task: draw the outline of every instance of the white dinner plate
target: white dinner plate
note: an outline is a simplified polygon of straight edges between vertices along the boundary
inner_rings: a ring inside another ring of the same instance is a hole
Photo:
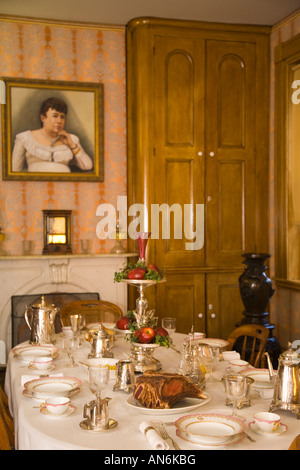
[[[229,440],[223,443],[219,444],[213,444],[201,443],[196,441],[186,433],[185,432],[178,429],[176,430],[176,435],[183,440],[191,444],[193,444],[198,446],[211,447],[219,447],[233,445],[239,443],[244,439],[245,435],[244,433],[238,434],[233,435]]]
[[[55,346],[51,345],[27,345],[25,346],[20,346],[13,349],[13,353],[15,358],[23,362],[29,363],[38,357],[47,357],[49,356],[55,359],[58,355],[58,350]]]
[[[182,417],[175,422],[176,428],[185,433],[185,437],[195,443],[214,445],[218,445],[223,444],[232,439],[233,435],[244,433],[244,425],[242,421],[231,416],[214,413],[206,413],[204,414],[200,414],[190,415]]]
[[[134,409],[143,414],[166,415],[187,412],[202,406],[210,401],[210,397],[207,393],[207,399],[196,398],[192,398],[186,397],[181,400],[175,404],[172,408],[168,409],[156,409],[143,407],[133,396],[129,397],[126,402],[130,407]]]
[[[269,373],[268,369],[251,369],[251,368],[241,372],[242,375],[246,375],[248,377],[252,378],[254,381],[251,387],[253,388],[260,389],[270,389],[274,388],[274,382],[271,382],[269,378]]]
[[[69,396],[75,392],[80,390],[81,382],[79,379],[72,377],[40,377],[40,378],[31,380],[25,383],[23,392],[24,396],[31,398],[44,399],[55,396]]]
[[[204,338],[202,339],[198,339],[194,340],[199,344],[202,344],[207,345],[213,347],[217,347],[221,349],[221,350],[225,348],[229,345],[229,342],[226,340],[215,338]]]

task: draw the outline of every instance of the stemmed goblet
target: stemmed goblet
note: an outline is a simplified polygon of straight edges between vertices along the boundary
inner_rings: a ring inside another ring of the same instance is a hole
[[[89,380],[89,387],[92,393],[95,394],[96,398],[101,398],[101,392],[107,385],[109,381],[109,378],[110,370],[108,365],[101,364],[96,367],[90,367],[88,368]]]
[[[74,354],[75,350],[79,347],[79,341],[77,337],[73,335],[63,337],[63,349],[67,354],[70,360],[70,362],[65,366],[71,368],[76,367],[79,365],[74,362]]]
[[[84,321],[84,316],[79,314],[71,314],[70,317],[71,328],[74,335],[78,335],[85,324]]]
[[[207,382],[210,383],[217,381],[213,379],[212,374],[214,368],[217,364],[219,360],[219,348],[217,347],[205,345],[200,345],[198,351],[199,349],[200,362],[202,362],[206,371],[208,374],[208,378]]]
[[[223,377],[225,392],[227,397],[233,404],[232,412],[232,416],[237,418],[245,422],[245,418],[236,412],[237,402],[247,395],[247,390],[248,384],[247,377],[242,375],[236,374],[228,374]]]
[[[166,329],[167,330],[170,337],[171,337],[176,330],[176,318],[170,317],[163,317],[162,320],[162,327]]]

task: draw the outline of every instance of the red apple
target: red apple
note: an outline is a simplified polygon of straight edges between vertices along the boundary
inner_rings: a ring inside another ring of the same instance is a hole
[[[152,342],[155,337],[154,329],[151,327],[142,327],[140,330],[138,337],[139,342],[142,343],[148,343]]]
[[[124,316],[123,316],[116,322],[117,328],[119,328],[121,330],[127,330],[128,328],[129,322],[130,324],[130,319],[128,317]]]
[[[133,270],[129,271],[127,275],[128,279],[136,279],[141,280],[145,278],[145,276],[146,270],[143,268],[134,268]]]
[[[168,332],[165,328],[161,327],[159,327],[155,329],[155,336],[159,335],[164,336],[169,336]]]
[[[162,278],[162,274],[159,268],[154,264],[151,264],[147,267],[150,269],[157,272]]]

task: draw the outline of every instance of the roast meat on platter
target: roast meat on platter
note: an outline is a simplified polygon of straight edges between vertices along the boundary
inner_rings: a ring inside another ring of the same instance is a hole
[[[144,407],[156,409],[168,409],[173,407],[175,403],[185,397],[200,398],[206,399],[207,397],[199,387],[191,382],[185,377],[179,374],[151,371],[147,371],[143,375],[136,378],[136,383],[133,397]]]

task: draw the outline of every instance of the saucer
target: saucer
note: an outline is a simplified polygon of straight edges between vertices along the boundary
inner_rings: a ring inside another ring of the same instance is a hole
[[[287,425],[284,424],[280,422],[277,430],[272,432],[267,432],[260,429],[257,425],[255,421],[249,423],[249,428],[255,432],[265,436],[271,437],[276,436],[282,435],[287,429]]]
[[[110,418],[109,417],[108,428],[109,429],[96,430],[98,429],[92,429],[89,425],[89,424],[88,420],[84,420],[80,422],[80,426],[83,430],[87,430],[93,432],[105,432],[116,427],[118,423],[118,422]]]
[[[51,364],[47,369],[43,369],[43,370],[37,368],[32,364],[31,364],[27,367],[31,370],[37,371],[42,373],[43,372],[48,372],[54,369],[56,366],[55,364]]]
[[[43,415],[51,417],[58,418],[66,417],[72,414],[76,409],[76,407],[72,405],[69,405],[68,410],[63,413],[59,415],[55,415],[49,412],[44,404],[42,404],[40,408],[40,411]]]

